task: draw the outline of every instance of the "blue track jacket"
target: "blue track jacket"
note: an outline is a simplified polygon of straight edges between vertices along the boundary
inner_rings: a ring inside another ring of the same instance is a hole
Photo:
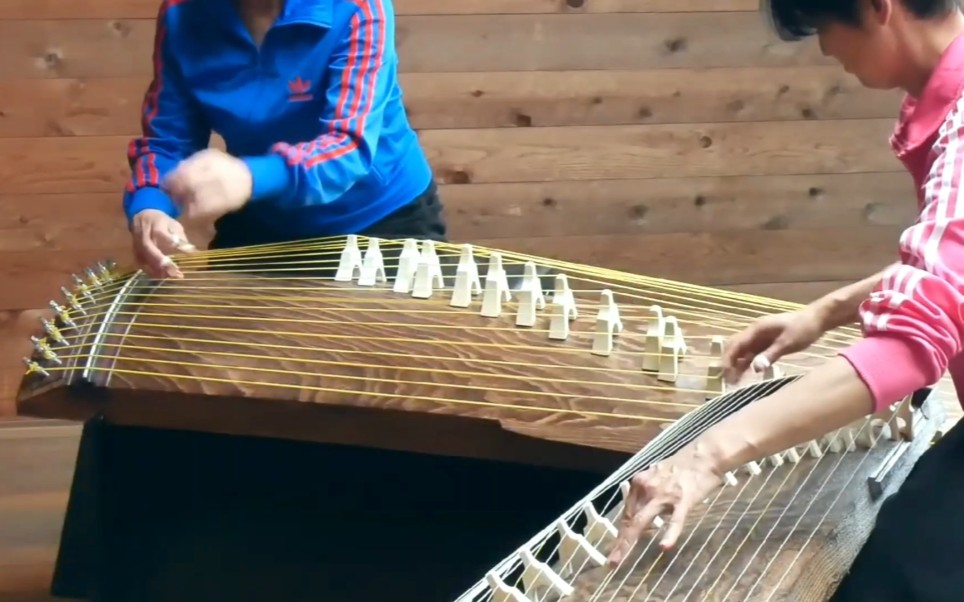
[[[229,153],[244,160],[253,174],[253,199],[241,210],[258,224],[289,237],[353,233],[371,225],[424,192],[432,181],[432,170],[405,113],[399,82],[394,30],[395,21],[392,0],[287,0],[284,11],[258,48],[244,26],[231,0],[164,0],[158,15],[154,57],[154,79],[143,101],[142,136],[131,141],[128,154],[132,175],[124,194],[124,207],[129,221],[139,211],[153,207],[177,218],[177,207],[159,186],[181,159],[207,147],[212,130],[223,136]]]

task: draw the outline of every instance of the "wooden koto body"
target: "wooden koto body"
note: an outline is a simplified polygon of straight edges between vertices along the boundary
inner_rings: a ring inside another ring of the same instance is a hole
[[[326,441],[610,471],[676,419],[722,391],[717,369],[723,339],[768,309],[751,301],[716,298],[717,291],[471,246],[408,240],[360,240],[353,236],[312,242],[199,253],[178,258],[186,278],[159,282],[103,264],[89,270],[52,305],[60,317],[39,333],[18,402],[21,414],[78,420],[99,412],[115,423]],[[823,358],[799,356],[786,371],[802,370]]]

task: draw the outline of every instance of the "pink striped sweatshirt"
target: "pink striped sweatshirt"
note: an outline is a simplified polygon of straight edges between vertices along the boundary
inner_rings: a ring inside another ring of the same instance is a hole
[[[876,410],[898,401],[918,388],[934,384],[949,370],[959,399],[964,399],[964,314],[964,180],[964,36],[960,36],[948,47],[922,93],[916,98],[906,96],[890,143],[896,155],[912,176],[917,189],[919,218],[899,236],[899,261],[889,268],[876,288],[860,307],[860,317],[864,338],[843,353],[872,392]]]

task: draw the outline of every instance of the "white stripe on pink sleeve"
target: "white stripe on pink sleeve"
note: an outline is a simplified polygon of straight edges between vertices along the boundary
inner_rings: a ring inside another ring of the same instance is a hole
[[[859,311],[866,339],[842,353],[854,366],[874,395],[875,407],[879,408],[896,401],[920,387],[932,384],[942,376],[950,361],[961,352],[964,323],[964,204],[961,200],[964,163],[964,98],[947,115],[931,151],[933,161],[924,182],[922,211],[916,222],[902,233],[899,244],[901,262],[890,268]]]

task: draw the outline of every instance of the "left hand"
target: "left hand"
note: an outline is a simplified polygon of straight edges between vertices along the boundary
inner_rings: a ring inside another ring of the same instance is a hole
[[[226,214],[240,209],[248,200],[252,193],[252,176],[245,162],[214,148],[201,151],[182,162],[176,168],[165,180],[163,187],[178,205],[185,220],[215,220]]]
[[[697,442],[682,449],[676,454],[635,475],[631,480],[631,486],[626,499],[623,517],[616,543],[608,558],[611,569],[618,567],[657,516],[669,509],[673,512],[667,524],[660,545],[665,550],[672,548],[681,533],[686,516],[693,505],[702,501],[723,482],[722,475],[718,474],[708,454],[703,451]]]

